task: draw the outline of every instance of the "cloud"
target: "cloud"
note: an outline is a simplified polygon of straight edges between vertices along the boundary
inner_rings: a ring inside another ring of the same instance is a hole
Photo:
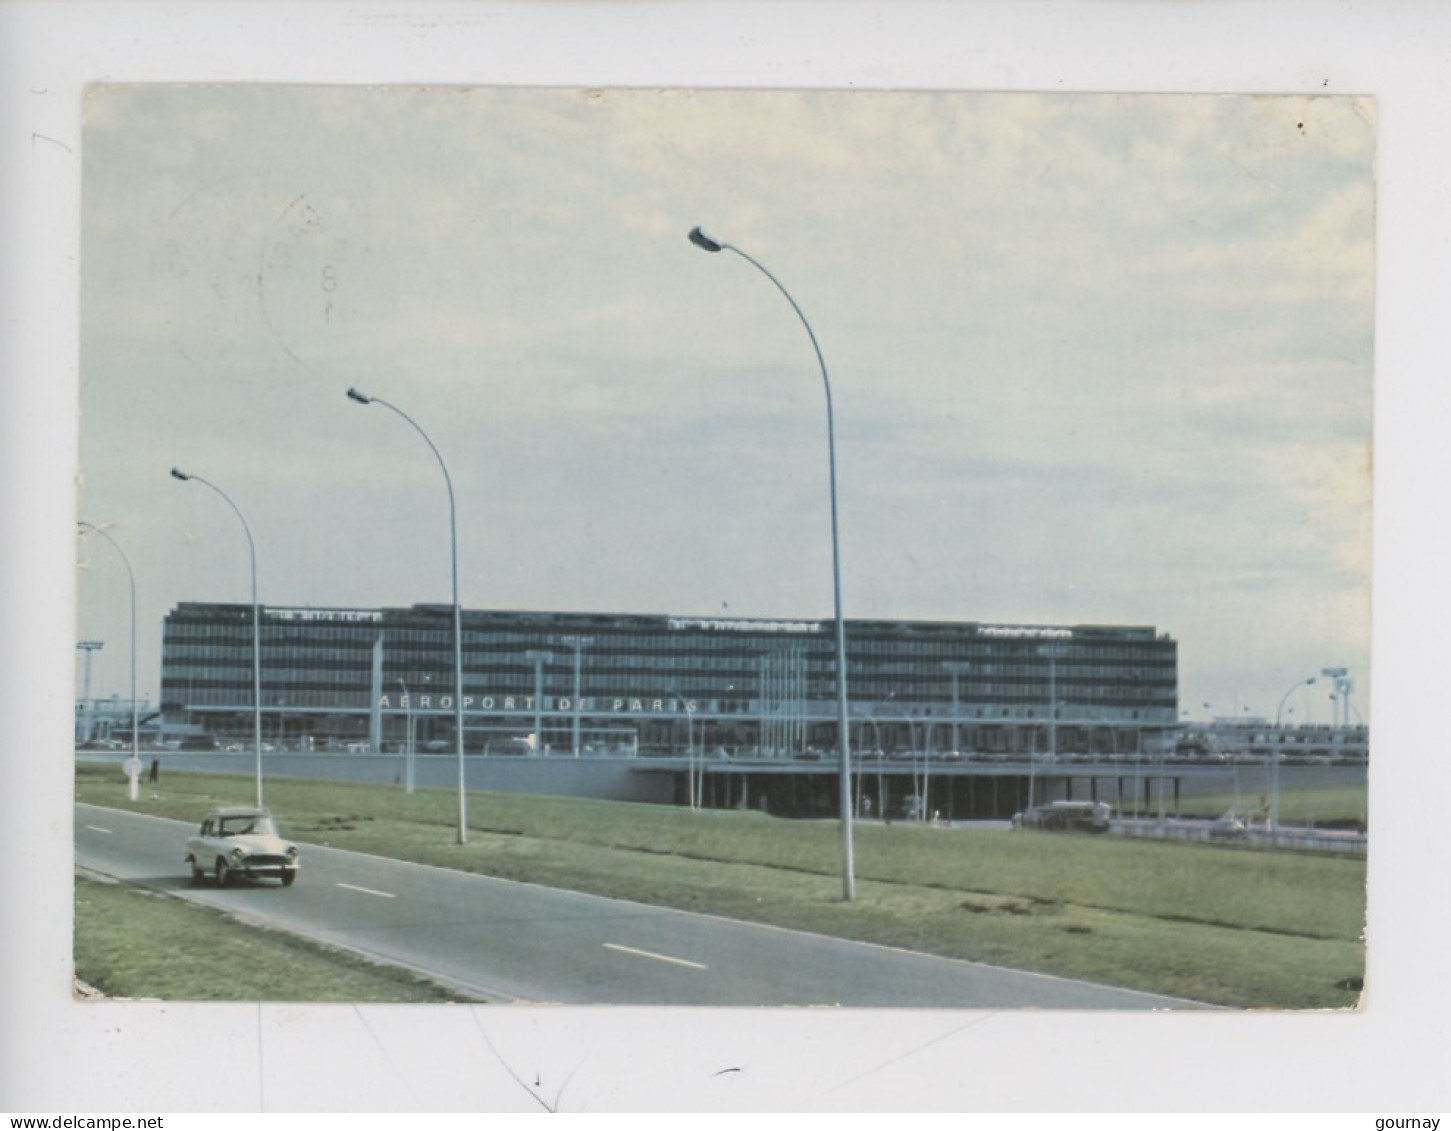
[[[214,586],[228,563],[204,506],[180,525],[203,536],[173,562],[181,503],[157,473],[194,460],[251,500],[267,542],[269,590],[281,601],[395,603],[438,598],[439,484],[426,447],[397,420],[363,412],[341,396],[352,383],[407,407],[445,454],[457,484],[472,603],[715,612],[723,600],[745,615],[815,615],[823,604],[825,421],[820,373],[803,326],[771,283],[736,255],[707,256],[684,239],[695,223],[759,258],[802,306],[831,368],[849,596],[860,615],[1098,620],[1186,625],[1183,651],[1232,669],[1242,624],[1279,636],[1266,663],[1301,667],[1306,649],[1340,646],[1304,635],[1301,594],[1344,612],[1344,647],[1364,657],[1359,605],[1367,572],[1374,246],[1374,110],[1355,98],[276,87],[94,87],[87,103],[82,365],[84,499],[103,518],[147,512],[146,573],[158,604]]]

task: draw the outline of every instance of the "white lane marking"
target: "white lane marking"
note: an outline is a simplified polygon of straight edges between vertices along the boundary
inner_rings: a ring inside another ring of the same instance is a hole
[[[394,894],[363,887],[353,885],[343,882],[336,882],[336,886],[361,893],[368,894],[382,898],[393,899],[397,897]]]
[[[700,970],[709,969],[706,965],[683,959],[638,949],[618,944],[606,943],[602,946],[608,949],[637,956],[649,958]]]
[[[92,831],[109,835],[114,835],[113,830],[92,825],[86,825],[85,828]]]

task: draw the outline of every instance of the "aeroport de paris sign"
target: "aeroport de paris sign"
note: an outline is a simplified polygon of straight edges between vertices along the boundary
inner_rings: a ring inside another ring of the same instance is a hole
[[[586,713],[648,714],[652,715],[693,714],[698,710],[698,700],[675,697],[581,697],[577,700],[567,696],[544,696],[538,698],[538,710],[544,713],[569,713],[577,709]],[[453,711],[454,697],[448,694],[382,694],[377,703],[378,709],[408,711]],[[496,696],[464,696],[462,710],[489,713],[533,713],[536,709],[536,697],[532,695],[518,696],[514,695]]]

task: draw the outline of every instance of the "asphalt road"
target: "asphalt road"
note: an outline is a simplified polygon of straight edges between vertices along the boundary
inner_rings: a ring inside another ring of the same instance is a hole
[[[192,884],[182,855],[191,824],[78,803],[75,828],[76,864],[80,867],[225,910],[255,922],[408,967],[488,1001],[629,1005],[796,1006],[1094,1009],[1184,1009],[1198,1006],[1177,999],[592,896],[304,844],[300,878],[291,889],[266,881],[220,889]]]

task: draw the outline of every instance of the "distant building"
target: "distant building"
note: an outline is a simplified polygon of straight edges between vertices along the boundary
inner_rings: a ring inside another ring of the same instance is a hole
[[[468,610],[463,612],[465,740],[470,751],[668,754],[690,749],[761,758],[810,758],[837,748],[835,635],[830,621]],[[849,620],[846,624],[851,743],[858,750],[972,755],[1135,754],[1172,747],[1177,718],[1177,642],[1150,627],[1001,625],[966,622]],[[265,607],[260,620],[264,736],[282,748],[397,750],[411,737],[420,750],[454,748],[452,608],[444,604],[407,608],[361,609]],[[243,743],[252,736],[252,606],[183,603],[168,614],[164,624],[160,705],[168,727]]]
[[[1179,757],[1224,761],[1262,762],[1278,756],[1284,764],[1327,762],[1362,763],[1368,760],[1369,730],[1367,725],[1279,724],[1253,717],[1242,719],[1217,719],[1208,723],[1191,723],[1183,726],[1176,738],[1174,753]]]
[[[76,742],[78,747],[106,748],[112,746],[119,747],[130,742],[133,713],[132,700],[115,695],[105,699],[78,698],[75,705],[76,719]],[[141,742],[154,742],[160,739],[159,715],[148,700],[138,699],[135,704],[137,723]]]

